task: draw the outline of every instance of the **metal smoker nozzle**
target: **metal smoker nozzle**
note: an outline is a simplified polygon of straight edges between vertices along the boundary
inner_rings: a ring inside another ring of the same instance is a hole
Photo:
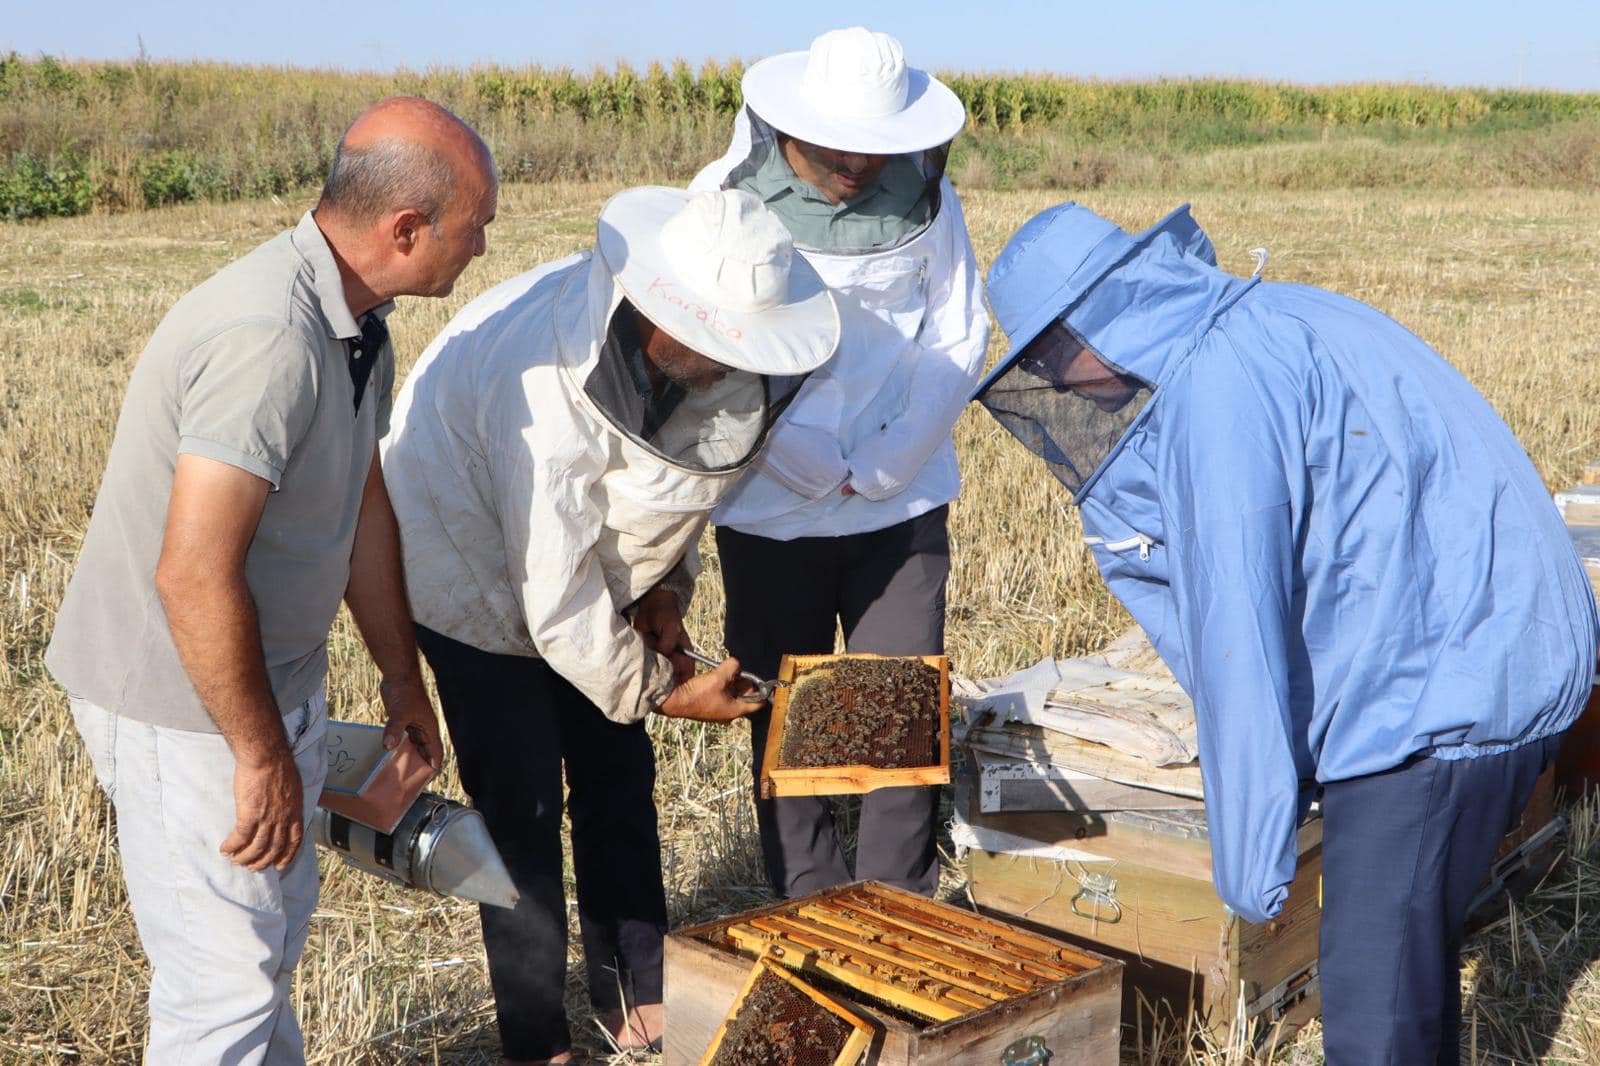
[[[313,835],[318,844],[340,855],[348,864],[394,883],[509,909],[514,907],[520,897],[478,811],[434,793],[422,792],[390,835],[319,807],[313,818]]]

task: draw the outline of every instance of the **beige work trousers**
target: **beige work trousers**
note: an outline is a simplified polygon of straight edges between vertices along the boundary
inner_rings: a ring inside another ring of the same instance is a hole
[[[233,755],[221,735],[154,726],[114,714],[76,697],[70,707],[100,783],[116,809],[118,846],[127,890],[140,941],[152,964],[146,1066],[288,1066],[304,1062],[303,1039],[288,994],[320,888],[314,847],[309,832],[289,869],[254,872],[230,862],[218,849],[234,827]],[[308,826],[326,773],[326,696],[321,692],[283,717],[302,781],[305,818]]]

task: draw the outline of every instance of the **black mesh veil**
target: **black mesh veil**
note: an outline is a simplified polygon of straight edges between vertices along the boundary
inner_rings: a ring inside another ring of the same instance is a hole
[[[774,377],[726,367],[695,355],[686,375],[683,367],[674,368],[677,378],[647,361],[641,346],[635,308],[624,298],[614,312],[596,364],[584,383],[584,391],[618,430],[653,453],[678,466],[706,472],[728,471],[750,463],[759,451],[773,423],[782,412],[805,377]]]
[[[1076,496],[1096,469],[1102,464],[1150,398],[1153,387],[1143,379],[1122,371],[1090,348],[1063,322],[1055,321],[1009,363],[996,371],[980,388],[976,397],[1017,440],[1044,460],[1054,475]]]
[[[796,246],[804,250],[838,254],[854,254],[885,251],[908,242],[924,231],[939,212],[941,205],[941,182],[945,172],[951,146],[949,142],[924,150],[890,156],[885,170],[915,176],[912,180],[920,181],[919,202],[904,207],[905,216],[921,220],[921,224],[903,234],[892,244],[857,248],[840,246],[811,247],[798,240]],[[779,140],[787,135],[772,126],[747,105],[744,111],[749,123],[750,146],[747,156],[734,166],[722,181],[723,188],[739,187],[759,170],[770,153],[779,150]]]

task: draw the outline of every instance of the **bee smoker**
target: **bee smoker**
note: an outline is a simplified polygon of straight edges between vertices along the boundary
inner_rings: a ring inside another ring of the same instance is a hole
[[[389,835],[318,806],[311,823],[316,843],[340,855],[347,864],[392,882],[446,896],[453,896],[510,909],[520,897],[478,811],[431,792],[422,792]]]

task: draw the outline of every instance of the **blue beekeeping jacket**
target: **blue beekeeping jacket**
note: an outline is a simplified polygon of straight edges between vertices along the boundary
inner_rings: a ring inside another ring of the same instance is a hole
[[[1127,606],[1195,703],[1217,892],[1242,917],[1261,922],[1280,911],[1294,873],[1301,787],[1383,771],[1419,754],[1455,759],[1503,751],[1565,729],[1582,709],[1596,665],[1595,599],[1564,526],[1530,460],[1493,409],[1458,372],[1407,329],[1359,302],[1312,287],[1236,278],[1217,269],[1209,241],[1182,209],[1137,239],[1073,204],[1062,208],[1088,216],[1091,248],[1056,247],[1047,258],[1066,265],[1064,278],[1039,269],[1040,249],[1018,249],[1074,227],[1025,226],[990,272],[990,296],[1005,326],[1008,307],[1047,306],[1111,365],[1150,384],[1149,400],[1075,491],[1086,532],[1107,585]],[[1016,363],[1015,351],[979,389],[979,399]],[[1057,447],[1007,425],[1047,457]]]

